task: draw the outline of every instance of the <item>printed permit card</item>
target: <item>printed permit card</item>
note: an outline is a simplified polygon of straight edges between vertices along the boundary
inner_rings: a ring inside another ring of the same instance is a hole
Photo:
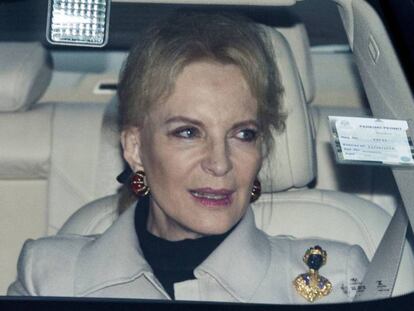
[[[331,133],[331,142],[338,162],[345,164],[365,164],[399,166],[414,166],[414,162],[413,153],[414,149],[407,122],[403,120],[397,120],[366,118],[351,117],[329,116],[329,122]]]

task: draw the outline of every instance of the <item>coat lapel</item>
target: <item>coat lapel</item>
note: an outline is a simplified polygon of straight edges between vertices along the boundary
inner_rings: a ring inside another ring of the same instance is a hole
[[[83,248],[80,254],[76,265],[74,291],[76,296],[86,296],[96,292],[103,288],[123,283],[127,283],[145,275],[150,282],[163,293],[162,287],[155,278],[150,267],[143,257],[135,230],[134,219],[135,205],[126,210],[112,226],[103,234]],[[139,297],[139,288],[137,288],[137,297]]]
[[[253,212],[249,206],[245,216],[234,230],[221,244],[195,271],[195,276],[200,279],[204,273],[208,274],[219,283],[226,290],[239,301],[244,302],[250,301],[264,278],[269,267],[271,254],[270,243],[264,233],[256,228],[254,218]]]

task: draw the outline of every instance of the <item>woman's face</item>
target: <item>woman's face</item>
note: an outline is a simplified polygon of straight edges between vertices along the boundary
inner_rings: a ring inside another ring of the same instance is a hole
[[[257,102],[252,95],[240,69],[236,66],[203,61],[188,64],[178,76],[172,93],[165,101],[155,106],[149,113],[142,127],[129,130],[123,133],[122,138],[125,158],[134,171],[144,170],[151,190],[151,201],[147,229],[155,235],[170,240],[194,239],[201,236],[224,233],[239,221],[244,214],[249,204],[251,189],[262,161],[261,142],[257,117]]]

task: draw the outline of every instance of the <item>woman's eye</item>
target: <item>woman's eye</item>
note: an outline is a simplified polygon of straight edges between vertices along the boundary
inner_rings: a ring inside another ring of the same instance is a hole
[[[251,142],[256,140],[258,135],[257,130],[251,129],[244,129],[240,131],[239,131],[236,136],[242,141]]]
[[[173,130],[173,134],[175,137],[191,139],[190,138],[198,137],[199,136],[199,132],[198,129],[189,127],[191,128],[181,128],[174,131]]]

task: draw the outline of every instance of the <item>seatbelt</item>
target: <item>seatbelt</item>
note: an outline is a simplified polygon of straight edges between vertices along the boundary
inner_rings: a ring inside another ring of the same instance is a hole
[[[354,302],[368,300],[381,299],[391,297],[395,283],[403,252],[408,224],[408,218],[404,207],[402,203],[397,208],[393,216],[375,253],[373,258],[368,267],[361,285],[358,287]]]

